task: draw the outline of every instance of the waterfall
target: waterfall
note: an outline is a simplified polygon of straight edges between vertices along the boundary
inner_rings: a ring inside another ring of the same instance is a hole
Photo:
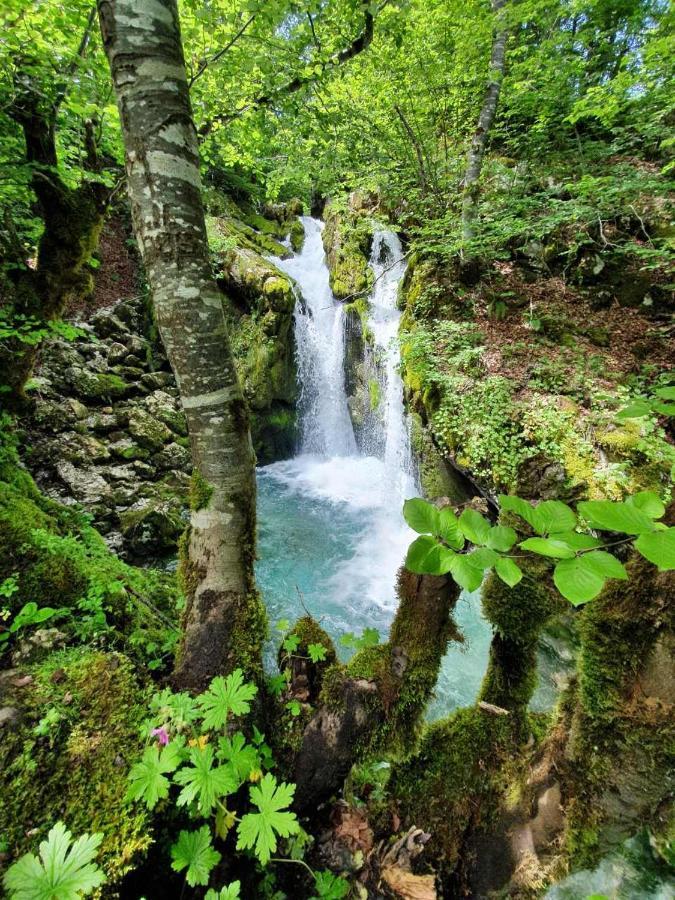
[[[348,456],[356,453],[356,443],[348,409],[344,378],[345,320],[344,307],[334,299],[329,284],[329,274],[325,259],[322,237],[323,223],[304,215],[301,220],[305,229],[305,240],[301,253],[287,260],[275,260],[276,265],[292,278],[298,286],[300,294],[295,312],[296,355],[300,393],[298,408],[301,435],[300,448],[302,453],[323,456]]]
[[[376,279],[370,300],[372,343],[366,344],[364,366],[378,382],[381,401],[369,427],[368,440],[357,443],[349,411],[345,372],[346,320],[344,306],[332,297],[322,241],[323,223],[307,216],[302,217],[306,238],[301,252],[287,260],[273,262],[296,282],[298,297],[295,313],[295,335],[300,398],[299,402],[300,440],[297,456],[259,469],[261,563],[257,575],[273,617],[275,606],[286,616],[297,601],[296,586],[301,590],[308,606],[336,634],[372,626],[386,632],[396,603],[395,588],[396,574],[413,535],[402,518],[402,500],[418,493],[412,471],[402,383],[399,372],[397,288],[405,269],[398,237],[384,230],[375,235],[371,262]]]
[[[410,442],[410,433],[404,404],[402,380],[399,373],[400,357],[398,334],[401,315],[397,305],[398,289],[405,272],[406,266],[400,240],[392,231],[377,231],[374,236],[370,262],[375,278],[370,304],[368,324],[373,337],[373,345],[366,344],[366,370],[370,378],[374,378],[378,386],[379,408],[374,416],[370,416],[364,442],[366,447],[378,450],[384,461],[385,477],[400,502],[417,491]]]

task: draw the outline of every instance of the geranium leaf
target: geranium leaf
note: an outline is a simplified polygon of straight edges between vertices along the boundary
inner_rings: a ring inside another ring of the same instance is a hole
[[[93,861],[103,838],[103,834],[83,835],[73,842],[71,833],[62,822],[57,822],[48,833],[47,839],[41,842],[39,848],[39,858],[30,853],[24,855],[6,871],[3,881],[11,900],[76,900],[89,894],[105,882],[105,875]]]
[[[177,841],[171,848],[172,867],[177,873],[187,868],[186,879],[189,886],[206,885],[211,871],[221,858],[221,854],[213,848],[211,841],[211,833],[208,825],[204,825],[197,831],[181,831]]]

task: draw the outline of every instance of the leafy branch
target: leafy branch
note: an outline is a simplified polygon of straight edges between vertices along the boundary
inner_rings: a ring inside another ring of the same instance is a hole
[[[500,495],[501,510],[514,513],[530,526],[536,535],[521,539],[513,527],[501,525],[494,526],[476,510],[467,507],[458,518],[451,507],[440,509],[419,498],[406,501],[403,512],[407,522],[420,536],[409,547],[405,566],[416,574],[450,575],[462,587],[471,592],[479,588],[486,572],[492,569],[511,588],[523,578],[523,572],[515,560],[529,554],[554,560],[553,581],[560,594],[576,606],[586,603],[599,595],[609,579],[628,580],[628,575],[623,563],[606,549],[631,542],[636,551],[663,571],[675,569],[675,529],[659,521],[665,515],[665,506],[654,492],[643,491],[622,502],[606,501],[579,502],[576,512],[562,501],[545,501],[535,506],[519,497]],[[604,542],[596,536],[598,532],[625,534],[624,538]],[[525,554],[510,553],[516,544]]]

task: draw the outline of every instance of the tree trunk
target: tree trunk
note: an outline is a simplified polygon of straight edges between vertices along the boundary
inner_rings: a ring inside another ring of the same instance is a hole
[[[506,0],[492,0],[492,9],[496,18],[490,62],[490,78],[476,128],[468,155],[466,172],[463,181],[464,188],[462,214],[462,237],[465,242],[470,241],[475,235],[475,223],[479,191],[479,181],[489,133],[494,121],[505,67],[505,52],[508,32],[503,21],[503,15],[501,11],[506,4]]]
[[[172,0],[98,0],[101,29],[119,106],[126,153],[126,168],[134,227],[153,296],[157,322],[176,378],[189,427],[195,472],[191,522],[183,544],[182,574],[187,597],[182,644],[174,680],[180,687],[202,690],[214,675],[241,665],[253,676],[261,671],[261,646],[264,635],[264,614],[255,588],[253,566],[255,554],[255,459],[250,439],[248,412],[236,373],[225,322],[221,296],[211,271],[201,195],[198,146],[189,98],[176,1]]]
[[[16,98],[8,113],[22,127],[26,148],[26,161],[32,168],[31,185],[39,203],[44,229],[38,245],[36,266],[34,270],[26,264],[25,254],[18,239],[6,251],[13,262],[3,290],[17,324],[29,320],[38,328],[62,315],[70,300],[87,294],[92,288],[92,278],[85,268],[97,246],[110,194],[109,189],[98,180],[85,181],[77,188],[69,188],[59,177],[54,123],[56,108],[45,107],[40,88],[28,75],[20,73],[16,79]],[[15,410],[25,402],[24,386],[32,374],[40,343],[31,344],[9,339],[0,346],[0,383],[9,387],[11,392],[2,400]]]
[[[423,715],[437,681],[440,665],[450,639],[460,639],[452,614],[460,592],[456,583],[447,577],[419,576],[402,569],[399,574],[398,587],[399,604],[388,643],[360,650],[346,667],[336,663],[321,674],[319,702],[313,711],[308,708],[307,722],[298,740],[290,775],[296,783],[296,808],[308,811],[337,791],[354,764],[367,756],[377,753],[406,754],[414,747]],[[284,733],[287,729],[280,725],[273,733]],[[294,697],[295,685],[291,679],[290,691]],[[304,672],[303,686],[309,678]],[[299,652],[307,653],[302,643]],[[310,671],[309,680],[317,673]]]

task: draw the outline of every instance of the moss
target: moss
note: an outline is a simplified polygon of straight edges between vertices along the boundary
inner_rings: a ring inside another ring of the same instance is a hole
[[[79,511],[64,507],[42,496],[29,476],[20,469],[7,467],[3,473],[12,480],[0,482],[0,580],[12,574],[17,576],[18,591],[6,602],[12,612],[30,600],[41,606],[53,606],[61,611],[55,622],[65,633],[86,634],[87,617],[99,610],[104,620],[96,627],[99,640],[115,641],[133,637],[140,653],[143,643],[165,644],[167,637],[166,629],[147,605],[157,608],[164,617],[175,616],[178,594],[173,577],[148,569],[139,569],[126,565],[110,552],[101,536],[86,521]]]
[[[381,401],[381,389],[379,381],[377,379],[371,378],[368,382],[368,391],[371,410],[375,411],[379,408]]]
[[[112,883],[116,881],[136,863],[152,841],[147,812],[137,806],[129,806],[124,800],[130,763],[140,755],[144,741],[139,730],[146,713],[147,694],[134,677],[130,661],[121,655],[76,650],[55,654],[31,671],[33,681],[4,699],[18,707],[22,716],[18,727],[4,730],[0,750],[0,781],[3,801],[0,807],[0,835],[12,860],[25,852],[35,849],[55,822],[62,819],[74,835],[101,831],[104,836],[97,859]]]
[[[194,468],[191,478],[189,492],[189,501],[191,510],[196,511],[203,509],[207,507],[213,494],[214,488],[206,480],[198,470]]]
[[[651,686],[647,670],[653,649],[662,636],[672,635],[675,624],[672,604],[663,604],[673,591],[669,573],[659,573],[642,558],[635,556],[627,564],[629,582],[610,582],[601,596],[584,608],[580,626],[581,648],[575,710],[568,751],[570,762],[566,789],[572,800],[567,811],[566,850],[575,868],[593,866],[602,854],[646,825],[658,832],[664,825],[663,810],[673,790],[672,749],[675,744],[675,730],[669,705],[658,698],[668,696],[668,678],[673,664],[666,649],[666,669],[651,674]]]
[[[460,709],[447,719],[433,724],[425,730],[418,753],[408,760],[395,766],[389,784],[390,795],[395,799],[404,828],[414,825],[430,833],[431,838],[425,850],[425,859],[431,857],[439,866],[444,881],[453,873],[460,859],[468,827],[486,826],[497,809],[501,791],[500,768],[512,748],[510,729],[505,717],[494,716],[477,708]]]
[[[367,219],[357,216],[336,203],[331,203],[325,208],[324,215],[326,223],[322,236],[330,275],[330,285],[335,297],[341,301],[359,294],[366,294],[372,288],[373,274],[369,264],[369,257],[373,234],[373,226]]]
[[[537,683],[536,663],[538,641],[544,626],[551,617],[564,609],[564,602],[551,588],[549,568],[545,560],[527,560],[522,581],[511,589],[492,572],[484,585],[482,598],[483,612],[496,631],[491,644],[488,666],[481,688],[479,699],[509,710],[514,736],[517,740],[525,740],[528,736],[529,720],[527,708]]]

